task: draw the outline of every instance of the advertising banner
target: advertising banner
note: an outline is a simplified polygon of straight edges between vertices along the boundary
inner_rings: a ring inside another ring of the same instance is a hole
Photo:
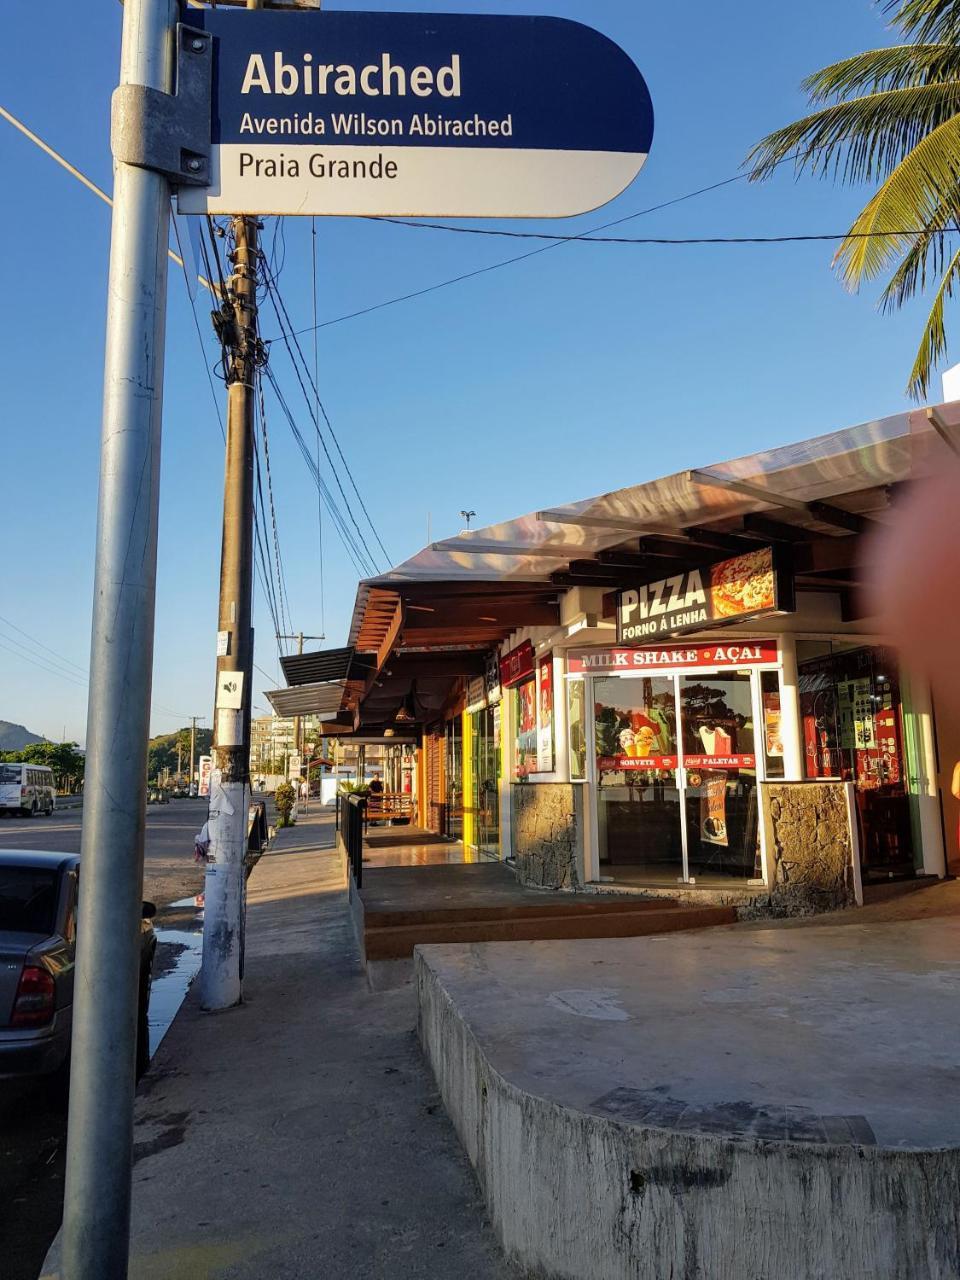
[[[700,810],[700,835],[703,842],[721,846],[728,846],[729,840],[727,831],[726,792],[727,775],[722,770],[705,776],[701,793]]]
[[[177,199],[180,213],[509,217],[565,217],[587,212],[613,199],[633,181],[646,159],[653,137],[653,110],[645,80],[628,55],[607,37],[579,23],[560,18],[468,14],[320,11],[212,11],[190,13],[190,21],[210,32],[214,45],[214,96],[210,187],[181,187]]]
[[[212,770],[212,756],[200,756],[198,762],[198,796],[208,796],[210,793],[210,778]]]
[[[775,566],[773,548],[767,547],[748,551],[703,569],[695,568],[617,594],[617,638],[619,642],[640,641],[660,635],[679,634],[714,624],[792,610],[790,584]]]
[[[552,772],[555,766],[554,709],[553,655],[551,653],[540,657],[537,669],[537,730],[538,734],[537,773]]]

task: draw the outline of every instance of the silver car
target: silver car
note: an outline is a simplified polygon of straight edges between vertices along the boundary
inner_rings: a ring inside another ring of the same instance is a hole
[[[69,1068],[75,959],[77,907],[81,876],[79,855],[53,852],[0,850],[0,1078],[45,1075],[64,1082]],[[138,1078],[149,1063],[147,1015],[156,938],[150,920],[156,910],[153,904],[144,902],[141,929],[137,1070]]]

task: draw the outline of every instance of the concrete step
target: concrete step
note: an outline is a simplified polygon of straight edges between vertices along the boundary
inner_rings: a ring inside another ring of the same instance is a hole
[[[900,880],[864,884],[863,889],[864,905],[891,900],[942,883],[939,877],[932,875],[926,875]]]
[[[656,903],[653,909],[590,912],[580,911],[575,914],[505,918],[501,909],[498,918],[413,924],[363,929],[366,961],[397,959],[412,955],[415,946],[421,944],[619,938],[641,936],[730,924],[738,918],[734,907],[664,907]]]
[[[441,925],[500,920],[544,919],[588,915],[615,915],[659,911],[680,905],[668,899],[593,899],[573,898],[563,895],[547,896],[543,902],[495,905],[488,907],[469,905],[460,907],[399,910],[364,909],[364,921],[366,930],[406,926]]]

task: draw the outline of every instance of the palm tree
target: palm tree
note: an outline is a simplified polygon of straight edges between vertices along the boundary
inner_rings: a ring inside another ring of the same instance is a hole
[[[752,180],[764,178],[783,162],[793,158],[798,169],[844,182],[880,184],[838,248],[833,262],[843,284],[851,290],[892,270],[880,298],[881,311],[894,310],[935,280],[939,281],[909,379],[908,392],[918,400],[926,397],[933,368],[946,351],[944,309],[960,278],[960,250],[953,252],[950,234],[960,230],[960,0],[883,0],[881,6],[907,42],[855,55],[811,75],[802,85],[817,111],[765,137],[748,155]]]

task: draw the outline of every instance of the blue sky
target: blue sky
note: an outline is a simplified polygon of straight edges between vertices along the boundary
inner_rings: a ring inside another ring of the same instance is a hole
[[[830,273],[830,245],[698,247],[604,246],[573,244],[433,294],[320,330],[320,390],[367,505],[395,563],[415,553],[427,539],[457,533],[461,508],[475,509],[482,524],[898,411],[919,332],[920,309],[881,318],[871,294],[851,298]],[[78,669],[87,665],[96,503],[109,210],[0,119],[0,162],[5,181],[0,211],[7,297],[0,354],[5,561],[17,564],[0,608],[0,716],[52,737],[84,738],[86,695]],[[647,77],[657,118],[652,154],[633,187],[599,213],[561,225],[576,232],[734,175],[753,141],[802,111],[801,77],[842,56],[891,41],[869,0],[812,0],[802,7],[753,0],[679,7],[634,0],[414,3],[391,0],[390,9],[545,13],[586,21],[622,44]],[[191,713],[209,717],[213,686],[224,449],[203,364],[215,357],[200,296],[205,352],[202,356],[182,277],[172,272],[168,322],[153,731],[172,731]],[[121,8],[115,0],[4,0],[0,102],[109,191],[109,100],[116,78]],[[318,221],[319,317],[328,320],[520,253],[525,244],[345,219]],[[358,575],[328,526],[321,616],[316,492],[279,411],[268,414],[280,537],[293,626],[344,644]],[[763,186],[738,184],[627,224],[626,234],[678,236],[814,233],[844,230],[864,195],[784,173]],[[297,328],[312,324],[310,219],[287,219],[283,293]],[[276,672],[272,624],[257,591],[258,666]],[[273,364],[305,431],[310,425],[289,366],[278,349]],[[76,683],[30,664],[16,645],[77,677]],[[378,4],[328,1],[327,8],[374,9]],[[271,682],[258,672],[254,706]]]

